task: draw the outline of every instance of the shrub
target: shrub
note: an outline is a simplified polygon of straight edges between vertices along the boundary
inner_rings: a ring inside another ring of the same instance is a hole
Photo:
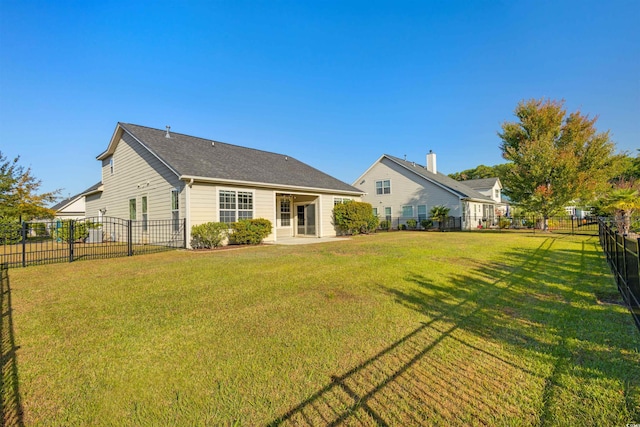
[[[89,229],[98,228],[101,224],[90,221],[83,221],[63,220],[58,223],[54,232],[54,237],[60,241],[64,242],[77,241],[83,241],[89,236]],[[73,223],[73,236],[70,235],[72,223]]]
[[[20,242],[22,239],[22,235],[21,231],[22,227],[18,221],[0,220],[0,244],[14,244]]]
[[[433,221],[430,219],[422,219],[420,223],[423,229],[428,229],[432,228],[433,224]]]
[[[384,220],[379,223],[379,228],[383,230],[388,231],[391,227],[391,221],[387,220]]]
[[[409,219],[406,221],[406,225],[409,229],[413,229],[412,230],[417,228],[417,220],[413,219]]]
[[[508,218],[504,217],[500,217],[499,220],[499,228],[502,229],[509,228],[511,224],[511,220]]]
[[[262,218],[256,219],[246,219],[240,220],[231,224],[232,234],[231,232],[230,239],[237,244],[259,244],[272,232],[272,225],[269,220]]]
[[[225,223],[215,222],[209,222],[203,224],[192,226],[191,233],[191,247],[197,249],[205,249],[216,248],[223,245],[224,241],[228,236],[228,231],[229,225]]]
[[[400,224],[398,227],[399,230],[406,230],[407,228],[408,227],[404,224]]]
[[[379,221],[378,217],[374,215],[372,206],[368,203],[351,201],[351,202],[336,205],[333,210],[334,216],[334,223],[342,233],[349,234],[369,233],[376,229]]]

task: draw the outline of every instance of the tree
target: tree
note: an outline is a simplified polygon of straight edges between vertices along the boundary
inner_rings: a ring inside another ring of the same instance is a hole
[[[45,206],[56,201],[59,190],[51,192],[38,193],[42,183],[32,175],[31,167],[26,169],[18,163],[19,157],[9,160],[0,151],[0,219],[7,220],[27,220],[35,218],[40,218],[53,217],[56,212]]]
[[[502,140],[501,148],[503,157],[512,163],[506,179],[509,183],[504,193],[517,205],[527,210],[541,215],[544,219],[543,231],[548,229],[548,218],[561,211],[566,205],[580,201],[584,204],[595,199],[597,193],[609,186],[608,182],[615,173],[616,167],[619,163],[613,154],[615,146],[610,140],[608,132],[598,132],[595,126],[598,117],[592,119],[578,112],[571,113],[567,116],[563,101],[531,99],[518,104],[514,112],[519,121],[502,123],[502,131],[497,134]]]
[[[613,186],[610,192],[603,198],[602,209],[606,212],[613,213],[619,233],[625,235],[629,234],[631,227],[631,218],[636,211],[640,210],[640,181],[636,181],[632,179],[628,181],[624,180],[617,181]]]
[[[433,207],[430,211],[430,215],[434,220],[438,221],[439,229],[443,230],[445,222],[449,215],[450,209],[442,205],[438,205]]]
[[[492,178],[496,177],[499,178],[503,187],[503,191],[508,189],[508,174],[512,165],[509,163],[497,164],[499,165],[490,166],[480,165],[475,168],[464,170],[463,171],[450,174],[448,176],[458,181],[464,181],[474,179]]]

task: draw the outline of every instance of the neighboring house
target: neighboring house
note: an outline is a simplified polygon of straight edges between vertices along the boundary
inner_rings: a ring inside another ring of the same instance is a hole
[[[64,220],[67,219],[71,219],[76,220],[85,218],[85,195],[94,191],[100,187],[102,183],[97,183],[80,193],[73,196],[68,197],[51,207],[56,213],[55,218]]]
[[[404,223],[408,219],[413,218],[420,221],[429,217],[429,212],[434,206],[441,205],[450,208],[450,216],[462,218],[462,229],[468,229],[495,224],[495,211],[499,203],[491,197],[483,194],[462,182],[457,181],[437,171],[435,154],[431,152],[427,156],[427,167],[423,166],[411,161],[384,154],[355,181],[353,185],[365,193],[361,200],[372,204],[375,213],[382,219],[391,219]]]
[[[460,181],[465,185],[473,189],[487,197],[493,199],[496,204],[496,214],[503,216],[508,215],[508,204],[502,196],[502,191],[503,187],[499,178],[493,177],[494,178],[475,179]]]
[[[192,226],[207,222],[223,222],[230,223],[243,218],[266,218],[273,223],[273,233],[264,241],[275,241],[280,238],[302,236],[324,237],[337,235],[332,213],[334,205],[348,199],[359,200],[363,192],[289,156],[229,144],[172,132],[130,124],[118,123],[106,150],[96,158],[102,162],[102,186],[86,194],[86,216],[107,216],[138,220],[185,219],[188,232]]]

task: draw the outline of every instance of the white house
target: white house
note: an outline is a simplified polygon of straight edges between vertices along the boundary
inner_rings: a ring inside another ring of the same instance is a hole
[[[168,126],[165,131],[131,124],[118,123],[106,150],[96,157],[102,163],[102,184],[86,194],[86,216],[107,216],[135,220],[174,219],[185,218],[188,231],[195,225],[207,222],[231,222],[245,218],[267,218],[274,226],[272,234],[264,241],[274,241],[286,237],[319,237],[336,236],[337,231],[333,224],[333,206],[347,199],[360,200],[362,191],[287,155],[258,150],[172,132]]]
[[[471,229],[480,226],[494,225],[496,208],[501,203],[494,198],[495,194],[485,195],[462,182],[457,181],[437,171],[436,154],[431,151],[426,157],[426,166],[386,154],[377,159],[352,185],[365,193],[361,200],[372,204],[375,213],[382,219],[391,219],[405,224],[407,219],[413,218],[419,221],[428,218],[429,212],[434,206],[441,205],[449,207],[451,216],[461,218],[463,229]]]

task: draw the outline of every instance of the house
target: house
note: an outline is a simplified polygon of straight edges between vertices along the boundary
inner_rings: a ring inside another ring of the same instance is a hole
[[[168,125],[166,131],[132,124],[118,123],[105,151],[96,157],[102,164],[102,185],[86,194],[86,216],[105,216],[144,221],[158,219],[186,219],[186,230],[191,230],[192,226],[207,222],[233,222],[240,219],[265,218],[273,223],[273,233],[264,240],[273,242],[286,237],[323,237],[336,236],[337,231],[333,224],[333,206],[346,200],[360,200],[361,191],[290,156],[253,149],[173,132]]]
[[[471,229],[480,226],[489,226],[495,223],[496,208],[500,205],[499,199],[494,199],[495,194],[484,194],[463,182],[457,181],[437,171],[436,154],[431,151],[426,157],[426,166],[385,154],[376,160],[352,185],[364,192],[362,200],[371,204],[379,217],[401,224],[412,218],[420,221],[429,217],[429,212],[434,206],[441,205],[449,207],[451,216],[461,218],[463,229]]]
[[[461,181],[463,184],[480,193],[489,198],[493,199],[496,204],[496,213],[502,216],[506,216],[508,213],[508,204],[502,194],[503,185],[498,177],[492,177],[494,178],[473,179]]]
[[[56,219],[67,220],[69,219],[76,220],[85,218],[85,213],[86,209],[85,204],[85,194],[93,192],[101,186],[101,183],[97,183],[80,193],[73,196],[70,196],[57,203],[50,208],[56,212],[55,217]]]

